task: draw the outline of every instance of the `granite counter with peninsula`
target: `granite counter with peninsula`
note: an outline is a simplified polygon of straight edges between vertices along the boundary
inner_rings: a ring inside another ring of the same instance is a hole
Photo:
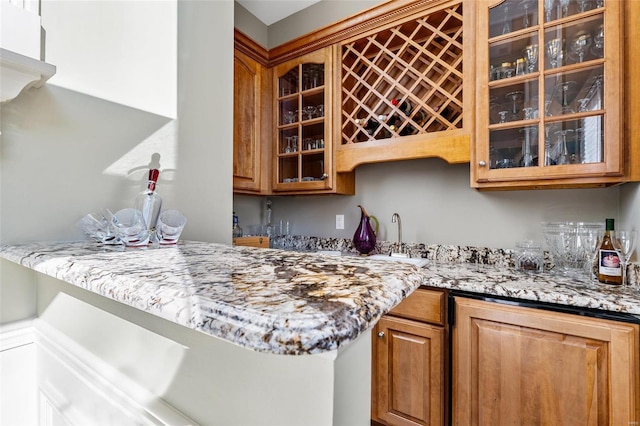
[[[129,249],[97,245],[91,242],[35,243],[0,247],[3,265],[18,264],[25,274],[15,273],[16,280],[33,280],[36,289],[37,309],[35,328],[49,358],[43,377],[51,400],[61,393],[72,400],[77,384],[65,378],[57,389],[53,380],[64,371],[62,359],[73,358],[87,368],[97,370],[103,379],[125,392],[114,400],[115,411],[128,413],[133,418],[175,419],[169,423],[262,424],[368,424],[370,418],[371,328],[384,315],[421,285],[456,291],[604,311],[640,317],[640,293],[628,287],[612,287],[551,273],[523,274],[510,267],[508,251],[446,246],[421,247],[413,252],[430,260],[425,267],[346,255],[339,257],[309,252],[318,249],[349,252],[339,241],[325,240],[314,248],[281,244],[285,249],[268,250],[199,242],[185,242],[169,248]],[[74,405],[97,415],[91,399],[79,394]],[[638,277],[632,268],[632,281]]]

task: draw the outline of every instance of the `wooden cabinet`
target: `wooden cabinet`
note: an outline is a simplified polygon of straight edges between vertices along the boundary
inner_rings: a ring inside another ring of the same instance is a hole
[[[269,109],[264,106],[265,98],[269,92],[270,84],[269,72],[264,66],[253,58],[236,49],[234,53],[234,112],[233,187],[235,193],[264,194],[269,193],[269,178],[270,146],[263,143],[265,135],[271,129],[268,125],[271,116]]]
[[[338,147],[338,171],[348,171],[363,163],[438,156],[451,163],[469,162],[469,142],[473,127],[472,111],[473,87],[473,63],[470,49],[463,48],[463,44],[471,45],[463,35],[465,31],[473,32],[471,25],[463,26],[463,14],[467,16],[466,6],[460,1],[430,2],[404,2],[392,20],[380,22],[378,27],[340,42],[340,74],[341,90],[340,115],[336,115],[336,127],[333,135],[340,143]],[[469,61],[462,68],[466,51]]]
[[[372,408],[372,418],[374,422],[389,425],[441,425],[445,423],[445,400],[446,334],[444,326],[445,298],[444,292],[435,290],[418,289],[387,315],[382,318],[375,327],[373,335]]]
[[[233,238],[232,243],[235,246],[245,246],[263,248],[270,248],[270,238],[267,236],[248,236],[246,237],[241,237]]]
[[[452,358],[453,424],[464,425],[526,424],[551,425],[631,425],[640,422],[639,341],[639,325],[455,297],[455,325],[452,329]]]
[[[482,0],[477,7],[477,124],[471,164],[471,184],[477,188],[507,189],[552,187],[606,186],[629,180],[630,169],[623,125],[624,89],[624,39],[622,11],[627,3],[617,0],[588,1],[500,0]]]
[[[273,139],[273,191],[280,193],[331,193],[354,194],[354,173],[336,174],[332,131],[333,101],[334,83],[332,74],[335,64],[332,47],[327,47],[278,65],[273,69],[274,83],[274,100],[275,121]]]

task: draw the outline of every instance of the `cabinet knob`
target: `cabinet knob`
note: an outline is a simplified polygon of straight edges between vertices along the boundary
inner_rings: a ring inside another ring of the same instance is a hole
[[[478,165],[482,167],[486,166],[486,162],[483,160],[479,161]]]
[[[380,338],[383,338],[385,335],[384,331],[380,331],[378,334],[379,339]]]

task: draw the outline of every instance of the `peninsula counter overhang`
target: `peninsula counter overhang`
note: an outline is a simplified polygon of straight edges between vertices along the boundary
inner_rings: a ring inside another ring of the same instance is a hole
[[[172,247],[133,249],[98,245],[90,241],[71,242],[33,243],[0,247],[0,256],[39,272],[181,325],[256,351],[290,355],[316,354],[336,350],[356,339],[424,282],[424,277],[415,266],[393,262],[368,261],[348,256],[339,257],[310,253],[228,246],[221,244],[187,241]]]

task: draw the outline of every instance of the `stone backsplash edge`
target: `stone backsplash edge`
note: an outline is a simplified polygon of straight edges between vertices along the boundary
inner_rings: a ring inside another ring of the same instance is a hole
[[[446,245],[417,243],[403,243],[405,251],[412,258],[425,258],[431,261],[449,263],[472,263],[511,268],[515,267],[513,249],[501,249],[482,247]],[[351,239],[337,238],[328,238],[308,236],[290,236],[278,236],[270,238],[270,247],[287,250],[308,252],[327,251],[338,251],[345,255],[359,255]],[[375,250],[370,254],[390,254],[392,249],[397,249],[397,243],[386,241],[377,241]],[[640,281],[640,265],[632,263],[628,266],[628,281],[637,285]],[[544,269],[548,271],[553,269],[554,265],[553,260],[549,253],[544,251]]]

